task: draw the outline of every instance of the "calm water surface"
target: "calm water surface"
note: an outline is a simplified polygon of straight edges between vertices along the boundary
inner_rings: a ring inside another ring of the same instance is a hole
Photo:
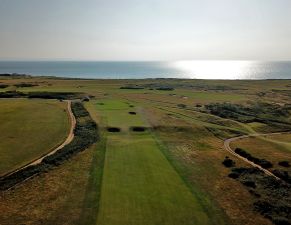
[[[79,78],[120,78],[124,79],[129,78],[169,78],[214,79],[291,79],[291,61],[278,62],[250,61],[184,61],[162,62],[117,62],[85,61],[0,61],[0,73],[12,73],[62,77]]]

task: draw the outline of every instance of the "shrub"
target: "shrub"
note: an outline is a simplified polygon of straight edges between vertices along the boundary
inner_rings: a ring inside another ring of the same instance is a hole
[[[254,203],[254,210],[258,212],[262,215],[270,220],[275,224],[290,224],[291,216],[291,207],[290,203],[291,195],[291,185],[281,180],[278,180],[271,176],[267,175],[257,168],[233,168],[231,174],[230,172],[229,177],[234,178],[241,182],[248,189],[250,193],[258,198]]]
[[[0,84],[0,89],[3,89],[9,87],[9,85],[5,84]]]
[[[14,86],[19,88],[20,87],[29,87],[40,86],[38,84],[26,83],[20,83],[18,84],[14,84]]]
[[[119,88],[122,89],[131,89],[135,90],[144,89],[144,87],[134,86],[123,86]]]
[[[184,104],[178,104],[177,107],[181,108],[185,108],[188,107]]]
[[[272,171],[273,174],[278,177],[290,184],[291,184],[291,177],[288,172],[289,171],[285,171],[276,169]]]
[[[235,162],[233,160],[226,156],[223,162],[221,163],[226,167],[231,167],[235,166]]]
[[[232,172],[227,176],[234,179],[237,179],[240,175],[240,174],[236,172]]]
[[[61,100],[69,99],[73,99],[80,98],[80,94],[82,93],[68,92],[30,92],[26,95],[28,95],[28,98],[34,98],[51,99],[63,99]]]
[[[155,89],[158,90],[169,91],[173,91],[175,89],[171,87],[159,87]]]
[[[290,165],[288,161],[282,161],[278,162],[278,164],[279,165],[283,167],[290,167]]]
[[[21,92],[13,91],[8,91],[4,92],[0,92],[0,98],[15,98],[26,97],[27,95]]]
[[[271,162],[270,162],[265,159],[261,159],[254,157],[250,154],[244,150],[240,148],[236,148],[235,150],[235,154],[236,153],[245,158],[257,164],[266,169],[269,168],[271,168],[273,166]]]

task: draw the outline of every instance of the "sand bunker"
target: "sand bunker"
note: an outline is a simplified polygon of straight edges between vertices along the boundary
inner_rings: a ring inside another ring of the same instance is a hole
[[[108,127],[107,130],[109,132],[113,132],[114,133],[119,132],[122,130],[120,128],[116,127]]]
[[[131,131],[138,132],[144,132],[147,128],[146,127],[136,126],[135,127],[131,127]]]

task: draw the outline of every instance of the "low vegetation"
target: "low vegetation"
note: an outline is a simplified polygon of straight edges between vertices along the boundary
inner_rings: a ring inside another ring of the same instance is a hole
[[[9,85],[5,84],[0,84],[0,89],[3,89],[9,87]]]
[[[222,163],[225,167],[234,167],[235,165],[235,161],[234,161],[227,156],[226,156]]]
[[[129,89],[136,90],[140,90],[144,89],[144,87],[134,86],[123,86],[119,88],[122,89],[128,89],[131,90]]]
[[[290,166],[289,162],[284,160],[284,161],[277,162],[279,163],[277,164],[283,167],[290,167]]]
[[[206,105],[205,106],[209,113],[225,118],[232,119],[244,123],[248,123],[257,122],[267,124],[274,127],[278,128],[281,130],[291,130],[291,124],[288,119],[290,115],[290,109],[289,105],[279,106],[281,105],[267,103],[263,102],[256,102],[258,103],[253,103],[246,105],[227,103],[214,103]]]
[[[27,92],[27,93],[16,91],[7,91],[5,92],[0,92],[0,98],[25,98],[23,97],[32,98],[51,99],[57,99],[62,100],[71,99],[75,99],[82,98],[82,93],[70,92]]]
[[[290,184],[283,182],[285,181],[275,179],[274,177],[269,176],[265,174],[257,168],[233,168],[231,174],[230,172],[229,177],[236,179],[242,183],[249,191],[255,198],[253,206],[254,206],[254,210],[259,212],[265,217],[271,220],[275,225],[279,225],[290,224],[291,218],[291,188]]]
[[[32,87],[39,86],[38,84],[34,83],[18,83],[13,85],[18,88],[28,87]]]

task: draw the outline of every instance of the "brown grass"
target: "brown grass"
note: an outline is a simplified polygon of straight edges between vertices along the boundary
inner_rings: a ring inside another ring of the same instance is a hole
[[[94,145],[91,148],[79,154],[59,167],[39,176],[27,181],[26,182],[7,192],[1,193],[1,202],[0,211],[5,213],[0,213],[0,218],[1,224],[9,225],[22,224],[33,224],[37,225],[42,224],[78,224],[80,216],[82,212],[83,202],[86,192],[86,188],[90,172],[90,168],[94,150]]]

